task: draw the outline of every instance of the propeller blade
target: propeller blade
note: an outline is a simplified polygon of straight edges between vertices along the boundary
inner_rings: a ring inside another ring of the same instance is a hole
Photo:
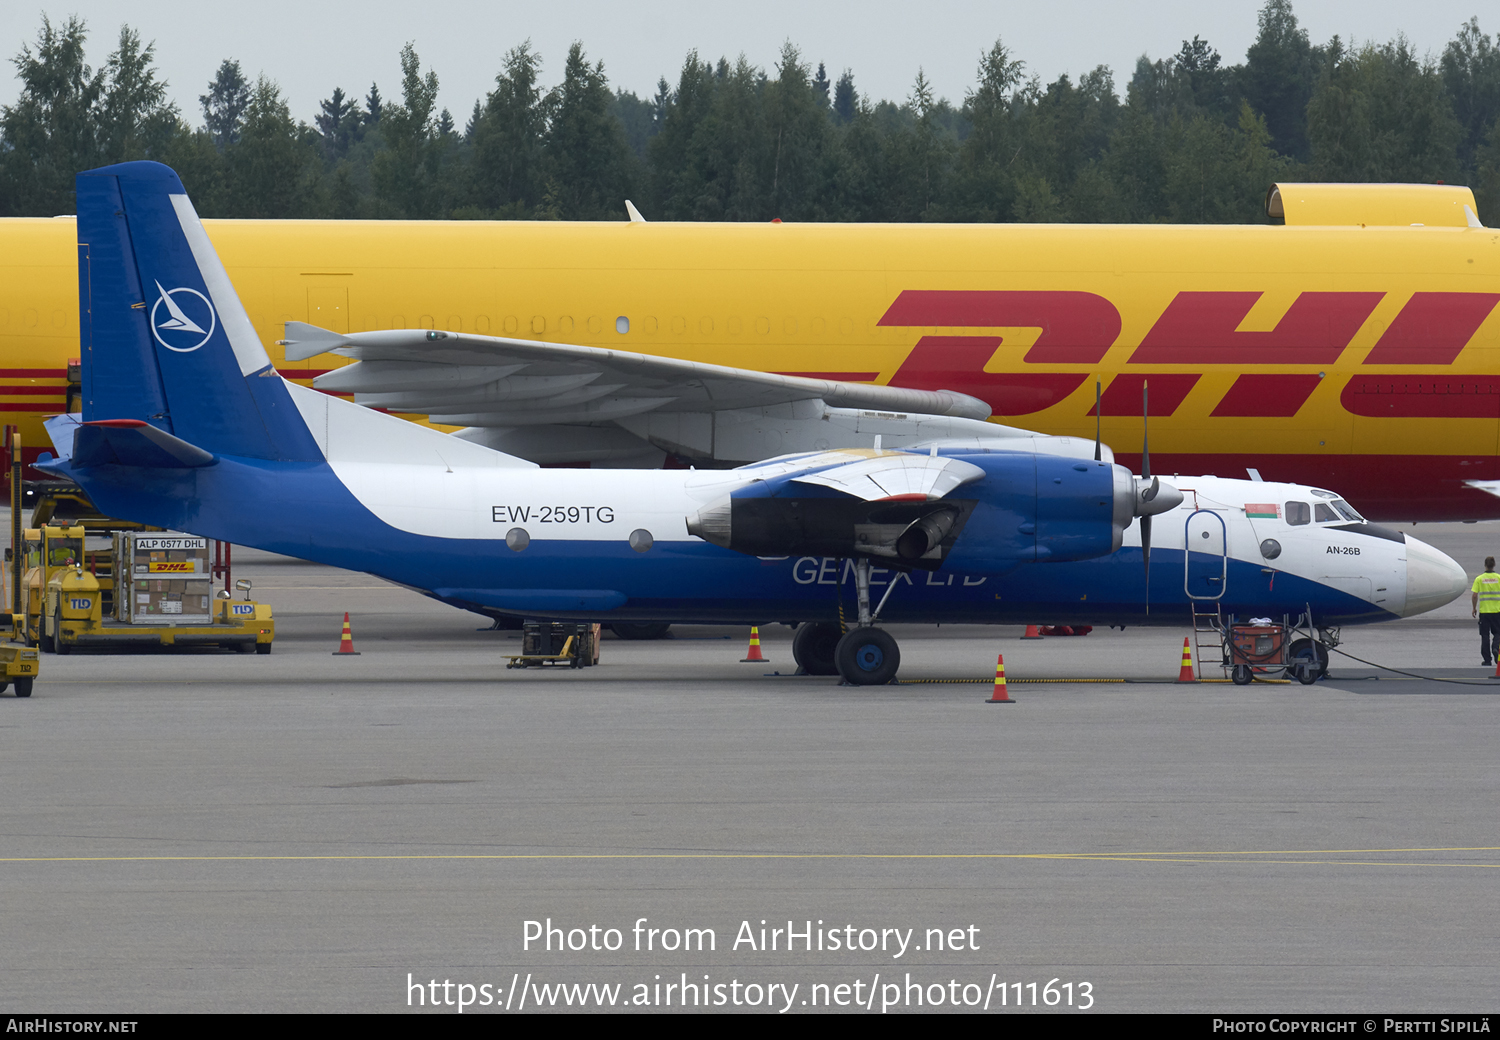
[[[1141,517],[1141,531],[1145,580],[1145,611],[1149,617],[1149,601],[1150,597],[1149,570],[1152,518],[1149,514]],[[1151,478],[1148,441],[1149,411],[1148,381],[1143,379],[1143,427],[1142,450],[1142,479]],[[1151,485],[1142,495],[1142,503],[1154,500],[1159,490],[1159,481],[1153,478]]]
[[[1150,609],[1150,595],[1149,572],[1151,538],[1152,524],[1152,517],[1148,515],[1141,518],[1141,534],[1145,575],[1145,613],[1149,617]]]
[[[1102,391],[1100,382],[1096,381],[1096,440],[1094,458],[1096,462],[1101,461],[1101,417]]]
[[[1141,476],[1148,479],[1151,475],[1150,470],[1148,438],[1148,422],[1149,414],[1148,391],[1148,382],[1143,379],[1143,429],[1142,452],[1142,469]]]

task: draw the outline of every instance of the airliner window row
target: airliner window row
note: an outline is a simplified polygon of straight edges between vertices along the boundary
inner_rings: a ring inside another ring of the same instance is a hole
[[[495,322],[487,314],[469,318],[453,315],[441,320],[426,314],[418,316],[414,325],[403,315],[395,315],[387,323],[376,319],[365,319],[362,331],[415,328],[494,335],[517,336],[568,335],[583,332],[598,335],[611,324],[620,335],[634,331],[647,335],[670,334],[685,335],[691,329],[701,335],[727,334],[740,335],[749,331],[768,336],[776,326],[783,335],[795,336],[804,329],[814,337],[828,335],[830,322],[821,316],[804,321],[796,317],[786,317],[776,320],[763,316],[748,319],[736,316],[723,319],[703,315],[692,322],[682,316],[668,317],[618,315],[613,321],[594,315],[577,322],[573,316],[552,317],[537,315],[527,318],[509,315]],[[854,319],[844,318],[838,321],[839,334],[850,335],[855,331]],[[310,316],[308,320],[316,325],[318,316]]]

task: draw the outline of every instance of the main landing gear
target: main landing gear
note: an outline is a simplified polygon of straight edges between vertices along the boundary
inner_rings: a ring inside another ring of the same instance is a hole
[[[850,685],[884,685],[894,680],[900,664],[900,653],[896,641],[886,632],[872,626],[895,584],[888,586],[885,595],[872,614],[869,595],[872,564],[868,559],[856,559],[854,566],[858,600],[859,624],[844,634],[839,624],[831,622],[812,622],[799,627],[793,639],[793,656],[799,666],[811,675],[839,675]]]

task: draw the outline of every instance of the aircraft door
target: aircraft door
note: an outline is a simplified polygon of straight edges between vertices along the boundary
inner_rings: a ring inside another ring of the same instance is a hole
[[[1185,522],[1184,589],[1190,599],[1216,601],[1222,598],[1227,588],[1228,532],[1224,518],[1214,510],[1198,509],[1190,514]]]

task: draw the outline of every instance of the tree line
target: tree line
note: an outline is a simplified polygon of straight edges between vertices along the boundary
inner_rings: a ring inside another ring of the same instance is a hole
[[[652,220],[1258,222],[1268,185],[1277,180],[1446,182],[1472,185],[1483,215],[1500,224],[1500,36],[1487,37],[1475,18],[1460,27],[1437,59],[1416,55],[1403,37],[1386,43],[1311,42],[1287,0],[1265,0],[1256,40],[1235,66],[1196,35],[1169,58],[1140,58],[1121,96],[1108,66],[1045,84],[999,41],[979,57],[974,83],[958,106],[936,97],[921,70],[904,100],[874,100],[859,92],[851,69],[834,79],[788,41],[771,69],[688,53],[674,85],[663,78],[650,98],[610,87],[604,68],[575,43],[564,58],[560,83],[544,85],[542,57],[525,42],[506,53],[492,89],[460,124],[438,101],[439,77],[408,44],[399,55],[400,97],[385,97],[374,83],[361,97],[336,86],[309,123],[294,118],[277,83],[226,58],[199,99],[202,121],[195,128],[167,98],[151,46],[126,26],[102,67],[85,63],[86,25],[76,18],[43,27],[13,60],[22,88],[15,104],[0,109],[0,216],[72,213],[74,173],[130,159],[155,158],[177,169],[202,215],[245,218],[624,219],[627,197]]]

